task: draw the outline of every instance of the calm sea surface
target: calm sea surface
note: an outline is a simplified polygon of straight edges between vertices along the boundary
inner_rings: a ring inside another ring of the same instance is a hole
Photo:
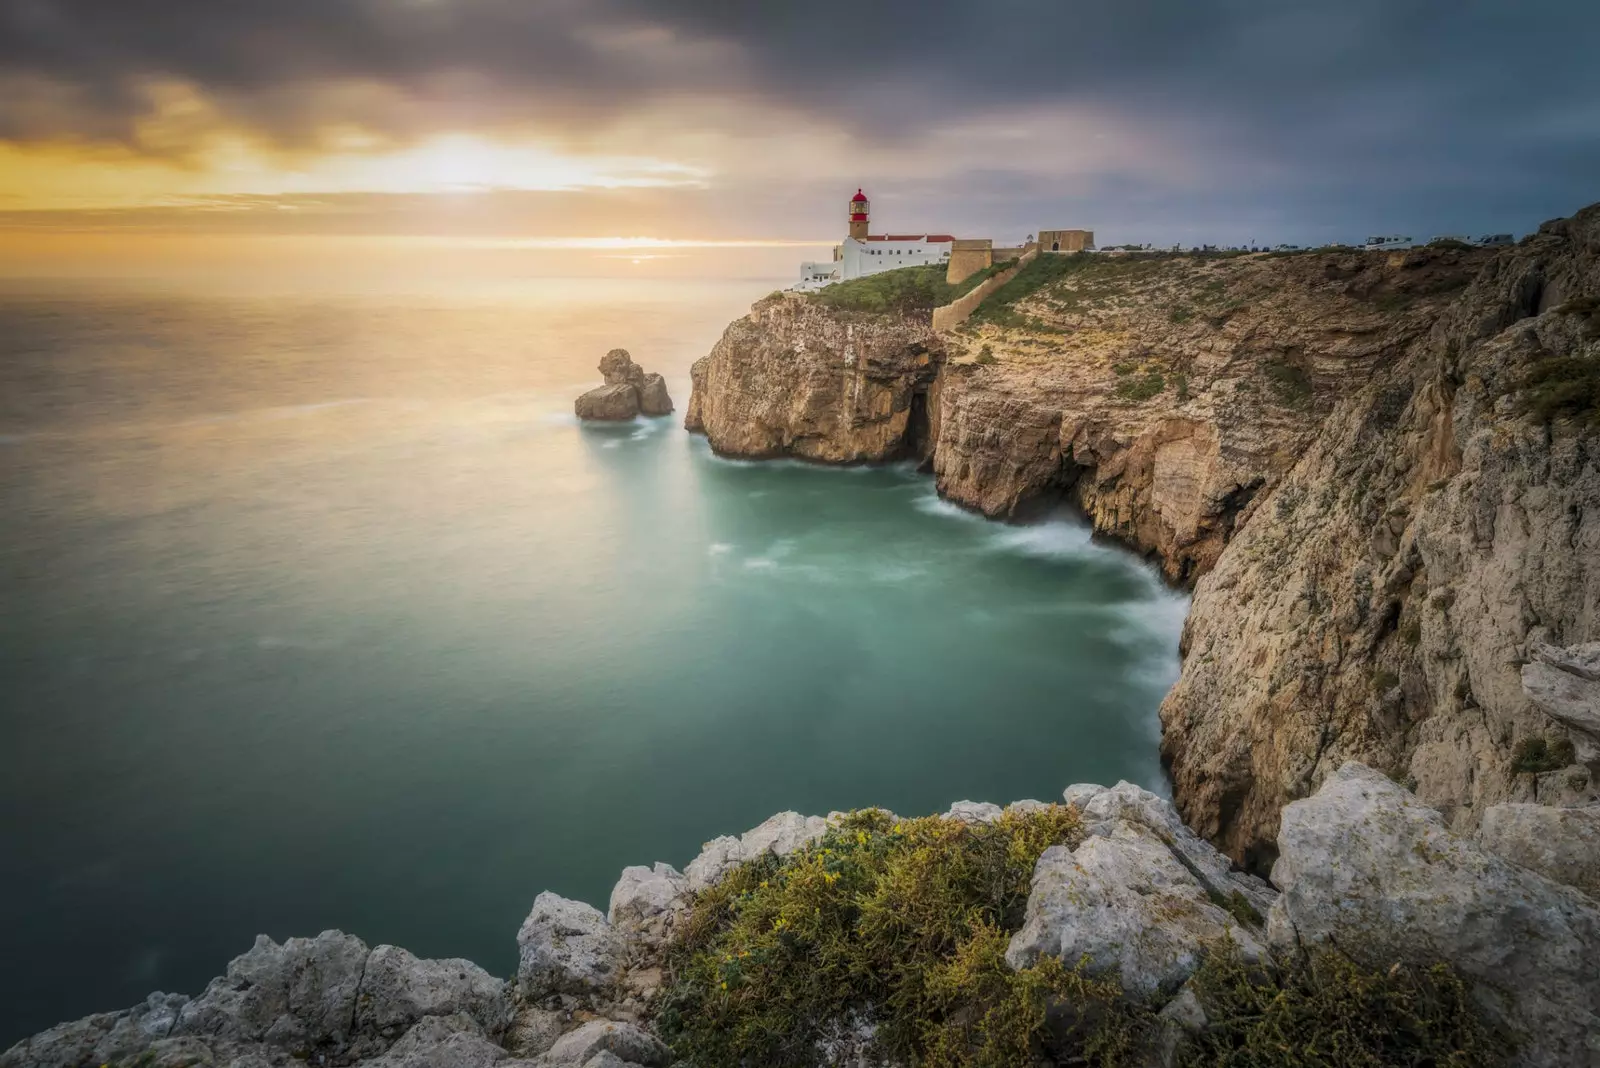
[[[1174,675],[1184,600],[1067,516],[1027,528],[989,524],[938,501],[929,478],[907,467],[851,470],[722,461],[680,427],[689,365],[772,281],[533,279],[477,289],[180,295],[174,290],[6,284],[0,304],[0,1047],[60,1019],[131,1004],[153,988],[195,993],[260,931],[278,938],[336,927],[427,956],[469,956],[502,976],[515,970],[515,929],[542,888],[603,906],[621,866],[663,860],[683,866],[711,836],[742,831],[783,808],[810,813],[874,804],[917,815],[966,799],[1054,798],[1071,781],[1129,778],[1160,789],[1155,708]],[[603,351],[619,344],[668,378],[680,415],[618,427],[579,427],[569,413]]]

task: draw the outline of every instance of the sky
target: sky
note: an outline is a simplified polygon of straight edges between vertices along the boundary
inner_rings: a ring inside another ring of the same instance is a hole
[[[1042,228],[1092,228],[1101,242],[1357,241],[1369,234],[1521,233],[1600,198],[1600,4],[1590,0],[1227,0],[678,0],[0,0],[0,235],[340,235],[561,244],[623,238],[772,245],[836,240],[844,230],[845,203],[859,185],[872,196],[874,230],[1017,238]]]

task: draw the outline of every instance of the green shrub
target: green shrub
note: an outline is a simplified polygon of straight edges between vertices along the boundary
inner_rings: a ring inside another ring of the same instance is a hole
[[[1180,373],[1175,376],[1176,391],[1177,399],[1180,403],[1186,402],[1190,396],[1187,374]]]
[[[1300,408],[1306,406],[1312,398],[1314,390],[1312,382],[1305,370],[1287,360],[1271,360],[1263,364],[1263,369],[1268,378],[1275,398],[1286,406]]]
[[[945,282],[947,266],[937,264],[900,268],[830,285],[810,295],[809,299],[828,307],[845,311],[919,313],[949,303],[1013,263],[993,265],[954,285]]]
[[[1115,374],[1119,376],[1126,376],[1132,374],[1137,368],[1135,364],[1126,362],[1117,362],[1112,365],[1112,369]]]
[[[1574,743],[1565,738],[1548,739],[1542,736],[1531,736],[1521,740],[1513,750],[1512,773],[1538,774],[1561,769],[1570,766],[1576,760]]]
[[[1174,324],[1180,324],[1194,317],[1194,312],[1188,308],[1182,307],[1175,307],[1170,313],[1170,321]]]
[[[1424,968],[1401,963],[1371,971],[1335,950],[1324,950],[1302,965],[1246,964],[1235,950],[1219,949],[1211,953],[1191,980],[1210,1024],[1180,1055],[1183,1068],[1386,1068],[1404,1066],[1443,1068],[1488,1068],[1506,1063],[1514,1048],[1510,1039],[1486,1025],[1463,979],[1445,964]]]
[[[1397,315],[1405,311],[1412,305],[1414,298],[1412,294],[1396,290],[1384,290],[1376,295],[1373,302],[1377,309],[1385,315]]]
[[[1413,618],[1404,623],[1400,629],[1400,635],[1405,643],[1412,646],[1419,644],[1421,636],[1421,625],[1420,620]]]
[[[1521,382],[1522,393],[1520,407],[1526,413],[1545,423],[1568,419],[1581,428],[1600,428],[1600,356],[1551,356],[1533,363]]]
[[[997,358],[993,354],[992,346],[986,343],[981,348],[975,359],[976,363],[982,365],[991,365],[997,362]]]
[[[1372,682],[1374,690],[1381,694],[1393,689],[1400,681],[1398,674],[1388,669],[1379,669],[1372,674]]]
[[[1079,842],[1083,833],[1075,809],[1052,805],[1036,813],[1004,815],[993,824],[970,824],[934,817],[899,822],[876,809],[852,813],[838,822],[818,842],[782,860],[769,856],[747,863],[698,896],[668,951],[667,985],[657,1011],[657,1025],[678,1056],[700,1067],[814,1065],[820,1060],[816,1044],[831,1024],[862,1012],[876,1022],[875,1052],[884,1059],[922,1065],[1027,1065],[1046,1055],[1061,1063],[1080,1057],[1104,1065],[1124,1064],[1134,1046],[1143,1011],[1122,1001],[1115,980],[1089,978],[1050,957],[1017,972],[1003,961],[1009,937],[1020,928],[1034,864],[1047,846]],[[1046,1025],[1049,1005],[1073,1005],[1077,1026]]]
[[[1116,392],[1119,397],[1130,401],[1141,402],[1157,396],[1165,387],[1165,379],[1159,372],[1152,372],[1136,377],[1128,377],[1117,383]]]

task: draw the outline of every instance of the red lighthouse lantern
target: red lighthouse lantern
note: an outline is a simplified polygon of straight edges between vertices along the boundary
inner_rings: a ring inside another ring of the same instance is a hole
[[[850,216],[849,237],[863,241],[867,239],[869,228],[869,201],[859,187],[857,192],[850,202],[849,209]]]

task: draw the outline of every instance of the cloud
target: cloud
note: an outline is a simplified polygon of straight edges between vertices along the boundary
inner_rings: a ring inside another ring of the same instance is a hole
[[[1415,228],[1522,223],[1572,209],[1597,194],[1600,75],[1591,47],[1600,36],[1600,5],[1538,0],[1507,4],[1458,0],[1216,0],[1076,0],[813,0],[804,4],[674,0],[279,0],[265,5],[195,0],[0,0],[0,138],[18,144],[109,143],[181,166],[214,166],[219,143],[293,158],[338,153],[393,153],[463,132],[580,155],[658,161],[696,175],[745,204],[790,203],[804,230],[836,215],[839,184],[876,183],[882,206],[976,226],[1076,211],[1095,219],[1156,220],[1175,233],[1207,211],[1243,228],[1296,217],[1306,229],[1406,214]]]

